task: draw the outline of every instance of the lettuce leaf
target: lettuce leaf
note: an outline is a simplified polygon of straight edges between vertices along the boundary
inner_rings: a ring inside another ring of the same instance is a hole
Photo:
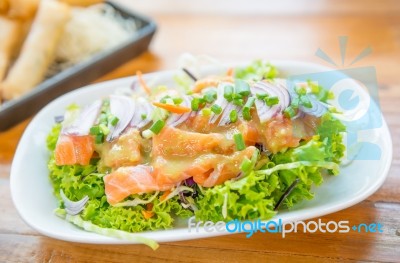
[[[57,141],[62,127],[61,124],[58,123],[53,126],[48,136],[47,135],[46,144],[48,149],[52,152],[55,150]]]
[[[151,239],[129,233],[122,231],[113,229],[98,227],[100,226],[96,225],[89,221],[85,221],[81,216],[77,215],[67,215],[64,211],[60,210],[56,210],[56,214],[79,227],[80,227],[87,231],[97,233],[103,235],[114,237],[131,241],[135,241],[146,245],[155,250],[159,247],[159,244],[155,241]]]
[[[319,100],[326,103],[328,100],[333,98],[334,96],[334,94],[330,91],[324,88],[311,80],[308,80],[307,82],[308,86],[311,90],[311,94],[312,92],[316,97]]]
[[[328,112],[322,118],[317,133],[311,140],[302,142],[300,146],[272,155],[270,161],[258,170],[251,172],[248,176],[236,181],[228,181],[221,185],[206,189],[196,201],[199,209],[195,213],[197,220],[228,221],[234,219],[244,220],[253,219],[268,219],[275,215],[274,208],[281,197],[298,177],[300,181],[286,198],[283,203],[283,207],[289,208],[300,201],[313,198],[312,186],[323,184],[323,174],[338,174],[340,160],[343,156],[345,148],[342,142],[342,136],[341,132],[345,131],[345,126]]]
[[[274,202],[270,195],[278,185],[278,179],[276,174],[267,177],[264,175],[257,175],[254,171],[247,176],[237,181],[226,181],[223,185],[219,185],[205,190],[203,195],[196,199],[198,209],[195,213],[196,218],[200,220],[223,221],[227,221],[235,219],[241,220],[262,219],[269,219],[277,213],[273,210],[274,206]]]
[[[130,232],[140,232],[147,230],[168,229],[172,227],[174,220],[174,215],[182,217],[190,217],[193,213],[190,211],[185,209],[179,204],[178,197],[173,198],[159,205],[159,200],[157,197],[152,203],[154,216],[147,219],[143,216],[142,211],[147,210],[146,206],[140,205],[129,207],[115,207],[108,204],[106,200],[106,195],[101,198],[99,199],[90,199],[82,213],[82,218],[104,228],[118,229]]]
[[[278,71],[276,67],[272,65],[268,62],[261,60],[257,60],[245,67],[241,68],[235,68],[235,78],[246,80],[259,81],[263,79],[273,79],[278,75]]]
[[[91,164],[87,165],[66,165],[60,166],[56,165],[53,152],[48,162],[50,180],[53,186],[55,196],[59,199],[60,203],[59,209],[63,210],[64,206],[60,196],[60,188],[64,191],[66,197],[73,201],[81,200],[86,195],[90,198],[81,214],[81,219],[102,228],[123,230],[130,232],[141,232],[147,230],[166,229],[171,228],[176,216],[185,218],[194,215],[191,211],[183,208],[179,202],[179,197],[177,196],[159,205],[159,196],[153,200],[151,211],[155,214],[147,220],[141,212],[148,209],[146,205],[140,205],[132,207],[114,207],[109,205],[105,195],[103,177],[105,174],[99,173],[97,165],[99,159],[92,159]],[[55,147],[61,128],[57,123],[47,137],[47,145],[50,151],[54,151]],[[140,198],[147,198],[153,194],[140,195]],[[130,198],[138,197],[138,195],[134,195]]]
[[[342,122],[336,118],[329,112],[323,115],[321,119],[321,123],[317,129],[317,133],[326,144],[325,150],[325,154],[327,157],[327,159],[335,162],[340,164],[340,160],[344,155],[346,148],[343,142],[343,137],[342,133],[346,131],[346,128]]]
[[[323,174],[328,174],[335,175],[339,173],[339,169],[338,165],[344,154],[345,148],[342,141],[342,136],[341,132],[345,131],[345,126],[328,112],[321,119],[321,123],[317,130],[317,134],[309,142],[304,142],[298,147],[290,149],[283,153],[276,154],[272,157],[272,161],[276,164],[292,164],[295,162],[314,162],[320,165],[308,166],[302,165],[297,168],[279,171],[279,176],[281,184],[279,189],[274,192],[276,201],[297,178],[300,178],[300,182],[288,196],[284,202],[284,206],[289,208],[304,199],[312,199],[314,195],[311,191],[312,185],[319,185],[323,183]]]

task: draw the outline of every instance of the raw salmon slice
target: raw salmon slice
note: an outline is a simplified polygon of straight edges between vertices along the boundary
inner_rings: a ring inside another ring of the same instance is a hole
[[[57,165],[72,165],[77,164],[84,165],[88,165],[92,156],[94,152],[94,140],[92,136],[79,136],[61,135],[58,139],[55,151],[55,160]]]
[[[257,150],[254,146],[249,146],[245,150],[235,153],[230,156],[222,155],[204,155],[196,159],[191,167],[185,171],[185,175],[189,177],[193,177],[194,181],[198,184],[205,187],[210,187],[221,184],[230,179],[234,178],[239,175],[240,171],[240,166],[244,158],[251,159],[252,155]]]
[[[171,189],[187,178],[193,177],[196,183],[206,187],[211,187],[224,182],[237,176],[240,172],[240,165],[244,157],[251,158],[256,148],[251,146],[240,152],[237,152],[229,156],[218,154],[205,154],[191,161],[189,158],[182,160],[177,159],[173,160],[167,160],[160,156],[156,158],[153,167],[144,165],[126,167],[122,167],[104,177],[105,191],[108,202],[113,205],[123,200],[130,195],[135,194],[148,193],[158,191],[165,191]]]
[[[116,140],[110,143],[106,141],[98,150],[100,157],[101,164],[107,167],[115,168],[123,166],[131,166],[139,164],[143,160],[142,156],[141,151],[144,147],[146,151],[145,143],[146,144],[145,140],[141,138],[139,131],[136,129],[131,129],[122,135]]]
[[[187,131],[171,127],[163,127],[163,130],[157,135],[153,137],[153,150],[152,152],[153,156],[160,156],[169,157],[173,156],[192,157],[207,153],[232,153],[234,150],[234,140],[226,138],[223,134],[213,133],[206,134]]]
[[[104,177],[105,191],[107,198],[108,203],[114,205],[127,197],[132,194],[141,193],[145,193],[157,191],[164,191],[172,188],[174,185],[169,184],[161,185],[157,182],[157,178],[153,175],[151,166],[141,165],[137,166],[121,167],[115,171],[109,174]]]
[[[264,139],[265,139],[264,143],[270,151],[274,154],[278,152],[283,151],[290,147],[295,147],[299,146],[300,138],[295,137],[293,133],[294,129],[291,120],[281,116],[275,118],[271,121],[267,122],[264,128]]]

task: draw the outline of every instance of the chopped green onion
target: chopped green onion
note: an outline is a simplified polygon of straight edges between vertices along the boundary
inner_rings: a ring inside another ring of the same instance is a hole
[[[304,96],[300,96],[300,104],[307,108],[312,108],[312,104],[308,97],[309,96],[302,95]]]
[[[147,118],[147,114],[141,114],[141,119],[144,120]]]
[[[99,144],[103,143],[104,137],[105,136],[101,133],[100,133],[96,135],[95,138],[95,144]]]
[[[191,102],[191,109],[194,111],[198,111],[200,106],[200,99],[198,98],[194,98]]]
[[[255,101],[255,98],[253,97],[249,97],[244,107],[246,107],[250,108],[254,105]]]
[[[210,90],[206,92],[203,97],[203,100],[209,103],[210,103],[214,102],[217,98],[217,92],[214,90]]]
[[[101,113],[99,121],[102,123],[108,122],[107,121],[107,115],[105,113]]]
[[[119,118],[115,116],[111,116],[113,117],[109,116],[112,118],[109,118],[109,122],[112,126],[116,126],[119,120]]]
[[[90,134],[93,135],[97,135],[101,133],[103,131],[101,131],[99,126],[94,126],[90,128]]]
[[[295,116],[296,114],[296,113],[295,109],[291,106],[288,107],[283,111],[285,116],[289,118],[291,118]]]
[[[232,99],[234,100],[237,99],[241,99],[244,97],[242,95],[235,93],[232,95]]]
[[[99,129],[100,128],[102,133],[106,136],[110,133],[110,131],[108,127],[104,124],[103,123],[99,125]]]
[[[252,168],[253,164],[252,161],[251,161],[246,157],[245,157],[242,162],[240,166],[240,170],[245,173],[249,172]]]
[[[216,114],[220,114],[222,111],[222,109],[219,105],[215,104],[213,106],[212,104],[211,111],[214,112]]]
[[[175,105],[178,105],[182,103],[183,101],[183,99],[181,98],[173,98],[173,101]]]
[[[238,117],[237,112],[236,110],[232,110],[229,115],[230,121],[233,123],[237,121]]]
[[[255,102],[255,98],[253,97],[249,97],[244,107],[243,108],[242,112],[243,114],[243,118],[248,121],[249,120],[251,120],[251,115],[250,111],[252,106],[253,106]]]
[[[299,106],[300,102],[298,97],[296,97],[292,99],[291,106],[292,107],[295,109],[297,109]]]
[[[203,108],[202,111],[202,115],[207,117],[211,115],[211,111],[212,112],[210,108]]]
[[[239,106],[243,106],[244,101],[242,100],[244,99],[239,98],[241,99],[235,99],[233,100],[233,104]]]
[[[209,103],[211,103],[215,101],[216,99],[213,95],[207,94],[203,97],[203,100]]]
[[[300,95],[304,95],[308,92],[307,91],[305,87],[297,87],[296,89],[296,93]]]
[[[234,93],[234,87],[230,85],[228,85],[224,87],[224,98],[228,100],[229,101],[233,100],[232,99],[232,97]]]
[[[247,96],[250,95],[250,88],[249,84],[245,81],[244,80],[236,79],[235,84],[235,93],[239,94],[243,96]]]
[[[155,134],[159,134],[163,127],[164,127],[165,123],[165,122],[161,120],[157,120],[149,129],[151,131]]]
[[[269,94],[265,93],[266,94],[256,94],[256,98],[262,100],[263,100],[268,97],[269,97]]]
[[[167,95],[165,96],[160,99],[160,103],[166,104],[168,99],[172,98],[170,97],[172,96]]]
[[[237,150],[240,151],[244,150],[246,147],[243,137],[241,133],[237,133],[239,134],[234,134],[234,139],[236,146]]]
[[[265,103],[269,106],[271,106],[275,105],[279,103],[279,98],[275,96],[276,97],[268,97],[264,99]]]
[[[250,108],[243,108],[242,112],[244,120],[248,120],[247,121],[251,120]]]
[[[153,137],[154,133],[150,130],[149,129],[145,130],[142,132],[142,134],[143,138],[147,139],[151,139],[149,138]]]

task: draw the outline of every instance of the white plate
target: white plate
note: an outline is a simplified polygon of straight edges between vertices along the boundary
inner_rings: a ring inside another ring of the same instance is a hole
[[[13,161],[11,172],[11,190],[13,202],[24,221],[29,225],[44,235],[63,240],[87,243],[112,244],[135,243],[135,242],[108,237],[84,231],[54,215],[53,211],[57,206],[57,200],[53,195],[48,176],[47,162],[49,157],[45,142],[47,134],[54,123],[54,116],[62,115],[66,106],[72,103],[83,105],[87,104],[98,98],[112,93],[118,88],[130,86],[135,78],[131,77],[96,84],[71,92],[53,101],[37,114],[23,134]],[[382,116],[383,123],[381,127],[373,130],[371,134],[363,137],[367,140],[371,140],[381,148],[382,154],[380,160],[372,161],[354,161],[342,169],[339,176],[326,178],[322,186],[315,189],[315,196],[313,200],[300,203],[290,210],[280,212],[273,220],[280,219],[285,222],[310,219],[332,213],[351,206],[365,199],[376,191],[383,183],[387,175],[392,158],[392,146],[390,134],[387,126]],[[202,227],[198,233],[193,231],[189,233],[186,222],[182,222],[173,229],[169,230],[143,232],[138,235],[153,239],[159,242],[185,240],[221,235],[228,233],[206,232]],[[331,69],[313,64],[289,61],[272,61],[284,75],[301,74],[315,72],[323,72]],[[157,83],[169,85],[177,71],[169,71],[145,75],[146,79],[156,79]],[[220,72],[225,69],[221,67],[208,70]],[[358,92],[365,93],[359,85]]]

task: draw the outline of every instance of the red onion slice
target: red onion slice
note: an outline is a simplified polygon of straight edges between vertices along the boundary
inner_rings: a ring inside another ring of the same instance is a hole
[[[66,212],[71,215],[76,215],[80,213],[84,208],[86,204],[89,200],[89,198],[87,195],[80,200],[78,201],[72,201],[66,197],[62,189],[60,189],[60,194],[62,201],[63,199],[65,210]]]
[[[144,127],[152,121],[151,116],[154,109],[154,108],[146,99],[142,98],[138,98],[135,102],[135,111],[133,116],[130,122],[130,126],[134,127],[135,128],[140,129]],[[141,117],[145,115],[145,118]]]
[[[262,123],[267,121],[277,114],[280,110],[281,108],[280,103],[277,104],[272,106],[272,107],[267,105],[264,101],[260,99],[256,99],[255,103],[257,111],[259,118]],[[252,91],[254,95],[259,94],[268,94],[272,97],[278,97],[280,101],[281,99],[273,88],[269,87],[264,87],[260,88],[259,86],[255,86]]]
[[[303,111],[299,110],[298,110],[296,115],[293,117],[291,117],[291,120],[295,120],[299,118],[301,119],[302,118],[306,115],[305,114]]]
[[[293,82],[288,81],[290,80],[284,79],[279,79],[279,78],[274,80],[274,83],[280,91],[285,92],[285,91],[287,92],[289,96],[286,96],[285,94],[284,99],[285,99],[283,103],[284,105],[288,105],[285,108],[289,106],[290,104],[290,102],[294,92],[291,87]]]
[[[110,132],[107,137],[107,141],[111,141],[118,137],[123,132],[130,122],[135,112],[135,105],[134,101],[130,98],[125,96],[110,95],[110,113],[115,116],[119,119],[118,123],[113,127],[110,122],[108,126]]]
[[[223,126],[231,123],[230,116],[231,111],[236,110],[238,115],[239,115],[240,107],[235,105],[232,103],[228,103],[226,107],[224,108],[222,114],[221,112],[221,117],[219,122],[218,125],[219,126]]]
[[[327,110],[327,107],[320,101],[313,96],[308,94],[309,95],[306,95],[311,103],[312,107],[310,108],[308,108],[302,105],[299,106],[300,111],[317,117],[321,117]]]
[[[178,114],[174,113],[169,116],[166,123],[169,125],[174,127],[184,122],[190,117],[192,116],[192,112],[188,112],[183,114]],[[191,101],[194,99],[192,98],[194,97],[185,95],[185,96],[182,97],[183,101],[182,101],[181,105],[190,108],[191,106]]]
[[[288,91],[285,86],[281,83],[273,83],[264,81],[260,81],[254,85],[251,89],[252,95],[256,97],[257,94],[264,95],[262,94],[267,94],[272,97],[277,97],[279,100],[278,104],[272,106],[268,106],[264,101],[260,99],[256,99],[255,103],[257,112],[261,123],[265,122],[269,120],[276,115],[280,113],[289,106],[290,102],[290,96]]]
[[[91,104],[92,105],[87,106],[80,112],[78,116],[72,123],[72,124],[65,126],[62,130],[62,134],[70,135],[83,136],[88,135],[90,131],[90,129],[94,124],[99,114],[102,105],[102,101],[100,100],[96,100],[96,101]]]
[[[229,102],[225,99],[224,94],[224,90],[226,85],[233,85],[230,83],[221,83],[217,88],[217,98],[214,102],[213,104],[215,104],[221,107],[221,108],[224,113],[226,107],[228,106]],[[209,123],[212,124],[216,122],[219,118],[221,115],[222,114],[218,114],[212,113],[210,117]]]

